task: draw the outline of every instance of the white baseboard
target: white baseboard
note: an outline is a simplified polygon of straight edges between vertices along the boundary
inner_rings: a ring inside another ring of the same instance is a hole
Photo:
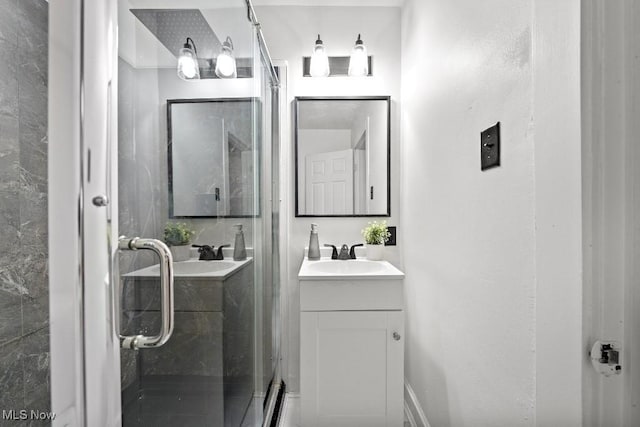
[[[425,415],[410,384],[405,381],[404,400],[404,409],[406,418],[412,427],[430,427]],[[281,409],[281,414],[279,422],[279,427],[289,427],[285,425],[289,411],[292,410],[291,405],[291,400],[300,398],[299,393],[287,393]],[[299,405],[299,401],[295,404]]]
[[[299,399],[300,397],[299,393],[286,392],[284,398],[281,409],[278,426],[281,427],[291,427],[287,424],[291,422],[287,420],[291,419],[290,418],[289,412],[292,411],[291,405],[292,405],[291,399]],[[299,406],[299,402],[297,402],[296,405]]]
[[[404,399],[405,413],[411,427],[431,427],[414,392],[410,384],[405,379],[404,388]]]

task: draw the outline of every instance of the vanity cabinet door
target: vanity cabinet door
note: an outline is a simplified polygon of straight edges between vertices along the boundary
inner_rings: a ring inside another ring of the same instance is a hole
[[[355,311],[351,312],[301,312],[301,420],[304,427],[374,426],[399,427],[403,425],[403,360],[404,348],[403,311]]]

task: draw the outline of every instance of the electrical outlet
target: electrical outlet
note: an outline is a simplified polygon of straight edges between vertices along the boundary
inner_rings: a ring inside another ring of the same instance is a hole
[[[385,246],[395,246],[397,245],[396,236],[396,230],[397,232],[396,226],[387,226],[388,230],[390,234],[389,241],[385,242]]]
[[[480,147],[481,163],[481,170],[484,171],[488,169],[500,166],[500,121],[493,126],[487,129],[481,133],[481,143]]]

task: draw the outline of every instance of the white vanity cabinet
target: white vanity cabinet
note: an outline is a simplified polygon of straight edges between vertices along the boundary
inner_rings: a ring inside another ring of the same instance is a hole
[[[306,427],[402,427],[404,418],[403,392],[404,372],[403,366],[404,350],[403,275],[399,270],[387,263],[398,274],[382,276],[337,274],[333,277],[314,275],[302,269],[300,274],[301,330],[301,426]]]

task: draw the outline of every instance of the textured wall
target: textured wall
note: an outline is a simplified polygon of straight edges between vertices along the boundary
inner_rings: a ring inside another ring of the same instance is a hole
[[[47,226],[47,109],[48,4],[45,0],[0,0],[0,409],[29,409],[50,410],[49,390],[48,275]]]
[[[432,426],[529,426],[535,424],[535,284],[534,151],[532,127],[532,24],[532,0],[450,1],[413,1],[406,1],[403,8],[402,69],[403,194],[401,198],[407,315],[405,373]],[[480,172],[480,132],[500,120],[502,132],[502,167]]]
[[[581,286],[580,45],[580,1],[526,0],[449,1],[407,0],[403,8],[402,72],[403,113],[403,196],[401,201],[408,309],[406,374],[432,425],[542,425],[581,426],[581,362],[587,355],[580,341],[582,290]],[[502,133],[502,167],[481,173],[479,165],[479,132],[500,120]]]

